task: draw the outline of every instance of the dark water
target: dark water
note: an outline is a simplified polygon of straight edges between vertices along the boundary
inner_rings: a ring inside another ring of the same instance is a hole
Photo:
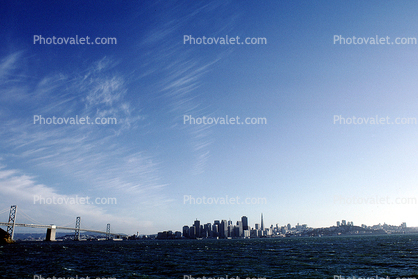
[[[217,277],[262,278],[333,278],[334,274],[346,277],[352,276],[396,278],[401,277],[418,277],[418,235],[395,235],[391,236],[343,237],[228,240],[179,240],[157,241],[95,242],[26,242],[13,245],[0,246],[0,278],[41,278],[34,275],[40,275],[44,278],[53,277],[67,277],[114,278],[188,278],[183,275],[190,275],[194,278],[203,277]]]

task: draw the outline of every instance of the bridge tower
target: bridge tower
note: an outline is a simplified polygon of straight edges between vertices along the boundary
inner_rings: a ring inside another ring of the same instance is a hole
[[[45,241],[56,241],[56,225],[51,225],[51,227],[49,228],[47,228],[46,238]]]
[[[12,205],[10,209],[8,224],[12,223],[14,225],[8,225],[7,228],[7,232],[10,236],[13,241],[14,235],[14,231],[16,218],[17,210],[17,205]]]
[[[109,240],[110,238],[110,224],[107,224],[106,233],[106,239]]]
[[[81,219],[80,217],[76,217],[76,221],[75,230],[74,240],[76,241],[80,240],[80,219]]]

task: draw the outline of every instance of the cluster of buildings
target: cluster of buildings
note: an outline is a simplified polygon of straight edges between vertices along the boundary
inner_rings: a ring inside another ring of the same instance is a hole
[[[344,226],[354,226],[353,222],[352,221],[350,222],[351,221],[348,222],[345,220],[340,221],[342,222],[338,221],[336,222],[337,226],[337,227]]]
[[[408,228],[405,222],[398,226],[389,225],[385,224],[381,225],[381,224],[370,226],[363,224],[360,226],[356,226],[351,222],[347,222],[344,220],[340,221],[337,221],[335,226],[323,228],[317,228],[309,230],[293,236],[310,236],[308,237],[317,236],[329,236],[352,235],[376,235],[397,234],[416,233],[418,232],[417,228]]]
[[[248,224],[248,218],[245,216],[241,216],[241,221],[237,221],[235,226],[231,220],[215,220],[213,224],[209,223],[201,225],[199,220],[195,220],[193,226],[183,226],[183,237],[188,238],[235,238],[239,237],[250,238],[250,230]]]
[[[360,228],[371,230],[384,230],[387,232],[392,232],[407,231],[407,226],[406,222],[403,222],[402,224],[398,226],[394,225],[389,225],[385,223],[383,225],[379,223],[379,224],[371,226],[367,226],[366,224],[361,224]],[[346,226],[353,227],[354,225],[352,221],[350,222],[348,222],[345,220],[340,221],[342,222],[338,221],[336,223],[336,227],[342,227]]]
[[[406,222],[402,222],[400,226],[392,225],[391,225],[384,223],[383,225],[379,223],[379,224],[371,226],[367,226],[364,224],[361,225],[362,228],[378,230],[379,229],[383,230],[389,233],[406,232],[412,232],[416,230],[416,228],[408,228]]]
[[[273,225],[269,227],[264,226],[263,214],[261,214],[261,222],[255,224],[254,228],[249,226],[248,218],[244,216],[234,224],[231,220],[216,220],[212,223],[201,224],[200,220],[196,219],[191,226],[187,225],[183,226],[182,232],[178,231],[174,232],[170,231],[159,232],[156,239],[179,239],[183,238],[194,239],[212,238],[219,239],[244,238],[277,237],[308,236],[333,236],[359,234],[384,234],[414,232],[418,232],[417,229],[407,228],[406,223],[403,223],[399,226],[393,226],[385,224],[381,225],[367,226],[364,224],[355,227],[352,221],[341,220],[336,222],[336,226],[325,228],[310,228],[305,224],[300,225],[299,223],[293,227],[289,223],[285,226]]]
[[[248,217],[242,215],[241,219],[234,224],[231,220],[214,220],[213,224],[211,223],[201,224],[200,220],[195,220],[191,226],[187,225],[183,226],[182,232],[175,232],[169,231],[159,232],[157,236],[158,239],[172,239],[187,238],[191,239],[212,238],[222,239],[237,238],[250,238],[267,237],[286,236],[286,234],[291,234],[304,231],[308,229],[306,224],[301,225],[297,224],[294,228],[290,224],[279,227],[278,223],[274,226],[266,227],[264,225],[263,214],[261,214],[261,222],[256,224],[254,228],[249,227]]]

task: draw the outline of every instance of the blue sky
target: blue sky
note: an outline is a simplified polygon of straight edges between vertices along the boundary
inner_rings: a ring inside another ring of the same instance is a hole
[[[334,125],[334,115],[362,117],[417,118],[417,45],[372,45],[334,44],[333,37],[390,37],[392,42],[398,37],[417,37],[416,3],[405,1],[261,1],[129,1],[122,3],[92,3],[81,2],[37,4],[26,1],[7,1],[0,10],[1,36],[0,59],[0,209],[7,210],[12,204],[41,224],[74,225],[76,216],[82,217],[82,227],[105,230],[108,222],[116,232],[149,234],[164,230],[179,230],[197,218],[205,223],[221,219],[237,220],[244,214],[252,227],[264,213],[265,224],[305,223],[313,227],[329,226],[342,219],[370,225],[385,222],[398,225],[404,221],[410,226],[418,226],[416,219],[418,193],[417,124],[395,125]],[[183,123],[184,114],[199,117],[261,117],[267,119],[266,125],[192,125]],[[42,125],[33,123],[34,115],[49,117],[115,117],[118,125]],[[182,43],[185,35],[200,37],[266,37],[267,45],[196,45]],[[47,37],[115,37],[117,45],[61,45],[33,44],[35,34]],[[70,198],[77,196],[116,198],[118,204],[34,205],[34,196]],[[184,204],[184,195],[218,198],[226,197],[265,198],[267,204],[215,205]],[[18,213],[18,222],[31,222]],[[353,198],[363,204],[348,204]],[[398,201],[411,200],[406,204],[394,204]],[[7,211],[0,215],[6,221]]]

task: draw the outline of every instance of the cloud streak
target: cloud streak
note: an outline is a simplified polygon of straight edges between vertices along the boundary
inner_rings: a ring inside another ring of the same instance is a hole
[[[17,170],[6,170],[4,166],[0,168],[0,187],[2,190],[1,208],[6,208],[10,206],[10,203],[18,205],[18,213],[16,219],[18,223],[32,223],[34,219],[39,224],[55,224],[61,226],[69,222],[74,222],[76,216],[81,216],[84,224],[83,228],[104,229],[107,223],[101,223],[105,220],[113,225],[115,228],[120,230],[126,222],[135,222],[135,219],[128,217],[122,217],[107,213],[103,208],[92,204],[85,204],[81,203],[75,204],[68,203],[42,204],[36,197],[61,199],[65,200],[76,199],[76,195],[70,195],[60,194],[57,190],[42,184],[35,183],[34,177],[25,175]],[[19,210],[31,213],[27,214],[33,219],[28,219],[19,214]]]
[[[124,143],[123,136],[130,131],[136,129],[143,118],[126,98],[128,86],[123,76],[109,71],[116,62],[104,58],[96,62],[81,75],[68,73],[46,76],[39,79],[32,91],[28,88],[21,88],[26,101],[31,100],[32,104],[28,106],[25,114],[19,115],[10,115],[3,123],[3,127],[0,131],[0,141],[3,148],[3,157],[12,163],[44,174],[51,172],[70,178],[77,184],[88,185],[88,188],[64,184],[75,192],[95,191],[101,193],[116,193],[125,197],[139,195],[138,201],[148,201],[150,197],[164,203],[165,198],[160,194],[156,194],[167,184],[162,182],[158,161],[151,155],[129,142]],[[41,115],[46,118],[54,116],[61,117],[89,116],[94,119],[96,117],[113,117],[117,119],[119,125],[45,125],[33,124],[33,115]],[[4,59],[2,69],[18,69],[23,60],[16,59],[20,56],[16,54]]]

